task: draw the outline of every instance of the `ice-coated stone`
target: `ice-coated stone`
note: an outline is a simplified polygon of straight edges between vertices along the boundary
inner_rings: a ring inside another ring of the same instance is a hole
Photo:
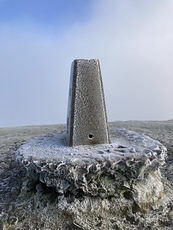
[[[109,133],[108,129],[106,109],[103,88],[101,73],[100,67],[99,60],[95,59],[87,60],[83,59],[79,59],[73,61],[71,69],[71,76],[70,83],[69,98],[67,120],[67,135],[66,137],[68,146],[85,145],[102,144],[106,143],[110,143]]]
[[[75,60],[72,65],[67,124],[67,134],[54,132],[47,135],[34,138],[27,142],[16,151],[16,159],[26,170],[27,174],[24,178],[20,196],[18,201],[24,202],[22,207],[29,207],[33,216],[39,211],[36,217],[48,225],[53,223],[53,229],[73,229],[127,229],[125,228],[119,228],[121,220],[126,221],[137,226],[146,213],[155,209],[159,210],[163,214],[165,203],[165,194],[160,167],[165,163],[165,159],[167,155],[167,149],[158,141],[153,139],[148,136],[124,129],[115,129],[110,130],[110,138],[107,125],[106,112],[99,64],[98,60],[93,59],[91,60]],[[58,220],[61,224],[54,224],[54,220]],[[20,224],[17,216],[15,223]],[[33,201],[36,203],[34,212],[33,205]],[[158,221],[162,224],[159,214]],[[10,220],[10,225],[15,222]],[[171,200],[167,199],[167,205]],[[144,218],[141,223],[146,222]],[[144,225],[140,225],[141,230]],[[15,227],[15,229],[24,229]],[[48,217],[48,209],[50,214]],[[44,229],[48,229],[45,225]]]
[[[114,196],[117,191],[125,186],[126,187],[131,186],[131,181],[139,178],[150,172],[158,171],[159,166],[164,164],[167,149],[158,141],[144,135],[124,129],[116,129],[111,132],[111,144],[90,145],[92,146],[85,145],[69,147],[65,145],[65,134],[53,133],[49,135],[32,139],[19,148],[16,153],[16,157],[26,168],[30,178],[40,181],[50,187],[56,188],[57,193],[65,194],[68,192],[74,195],[80,190],[85,194],[95,195],[108,197],[111,193],[113,195],[112,191],[100,184],[100,179],[104,174],[107,177],[113,178]]]

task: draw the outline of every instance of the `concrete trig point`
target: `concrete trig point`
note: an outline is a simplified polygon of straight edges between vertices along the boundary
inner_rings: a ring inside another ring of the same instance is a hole
[[[156,173],[155,179],[159,178],[158,169],[165,161],[166,154],[167,150],[160,142],[142,134],[123,129],[112,127],[111,134],[111,144],[110,142],[106,115],[106,111],[100,69],[99,60],[92,60],[75,60],[72,65],[68,112],[67,133],[53,132],[44,136],[37,137],[30,140],[20,147],[16,152],[16,159],[26,168],[28,175],[32,182],[35,181],[35,186],[37,186],[38,182],[55,189],[59,197],[62,196],[60,209],[67,211],[64,200],[69,198],[71,203],[80,197],[98,197],[102,199],[106,199],[112,197],[116,198],[122,196],[122,192],[128,194],[130,190],[135,191],[129,194],[138,197],[133,199],[136,203],[139,197],[139,206],[145,204],[151,204],[153,201],[153,194],[156,190],[156,198],[160,199],[158,194],[163,194],[162,187],[157,185],[160,181],[153,179],[153,173]],[[69,208],[71,214],[75,219],[76,213],[81,213],[81,207],[77,212],[71,213],[74,209]],[[137,190],[147,183],[146,190],[143,186],[142,197],[140,190],[138,195]],[[83,211],[84,219],[88,212]],[[80,202],[76,202],[75,206],[80,203],[84,205]],[[150,176],[144,176],[150,173]],[[95,198],[91,201],[95,202]],[[98,212],[99,217],[101,212]]]
[[[68,147],[69,146],[83,145],[104,144],[110,143],[109,133],[108,129],[106,109],[103,88],[101,73],[100,67],[99,60],[95,59],[87,60],[82,59],[78,59],[73,61],[71,69],[70,87],[69,94],[69,98],[67,120],[67,134],[66,138]]]

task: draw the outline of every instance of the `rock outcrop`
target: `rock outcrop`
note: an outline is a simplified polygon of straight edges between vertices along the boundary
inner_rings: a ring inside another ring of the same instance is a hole
[[[62,162],[62,156],[52,158],[52,155],[46,154],[46,147],[44,153],[41,151],[44,157],[40,153],[40,149],[35,156],[30,157],[32,150],[28,152],[27,148],[32,142],[37,143],[34,148],[39,148],[46,140],[55,138],[57,140],[59,135],[55,132],[50,132],[50,134],[32,139],[28,142],[19,140],[0,148],[0,158],[1,162],[0,169],[1,186],[0,187],[1,200],[0,209],[0,229],[12,230],[17,229],[86,229],[172,229],[173,225],[172,187],[173,177],[172,168],[171,144],[166,137],[162,140],[168,149],[168,156],[166,156],[166,148],[160,142],[156,141],[151,138],[144,135],[113,127],[116,124],[111,124],[110,127],[112,137],[118,140],[115,144],[103,146],[94,153],[92,148],[89,153],[85,152],[85,156],[81,155],[81,148],[77,150],[73,148],[74,152],[70,151],[67,157]],[[134,126],[137,131],[144,131],[144,123],[141,122],[141,127]],[[49,146],[52,150],[53,155],[56,150],[56,146],[52,142]],[[137,143],[131,148],[128,147],[133,138]],[[160,132],[157,137],[157,130],[153,128],[153,134],[154,138],[159,137]],[[146,130],[151,131],[151,126],[145,125]],[[18,163],[15,160],[15,153],[17,153]],[[129,123],[127,127],[132,128]],[[60,136],[64,135],[63,131]]]

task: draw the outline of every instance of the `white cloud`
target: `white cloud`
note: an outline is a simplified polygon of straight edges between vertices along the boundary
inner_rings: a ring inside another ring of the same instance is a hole
[[[173,33],[172,27],[173,17],[172,13],[173,5],[171,1],[153,1],[153,5],[150,1],[141,1],[137,5],[135,1],[109,1],[105,5],[105,1],[101,1],[99,11],[96,12],[94,19],[87,26],[76,31],[73,38],[74,42],[73,46],[75,47],[76,37],[81,38],[78,47],[78,51],[90,57],[98,56],[101,60],[103,76],[107,102],[108,116],[110,120],[123,119],[170,119],[173,115],[173,110],[170,99],[173,68],[171,63],[173,58],[172,54],[173,44],[172,46]]]
[[[70,65],[74,58],[98,58],[100,59],[104,85],[108,116],[109,120],[148,119],[169,119],[173,117],[173,109],[171,98],[173,98],[172,84],[173,66],[172,68],[173,54],[173,46],[172,42],[173,38],[173,17],[172,13],[173,9],[173,4],[171,0],[152,0],[143,0],[139,1],[131,0],[97,0],[93,9],[93,14],[90,20],[84,24],[76,23],[62,35],[50,33],[45,33],[34,25],[26,26],[20,25],[8,25],[0,26],[0,60],[1,64],[0,77],[0,101],[3,106],[1,122],[0,126],[7,125],[18,125],[48,123],[65,123],[70,72]]]

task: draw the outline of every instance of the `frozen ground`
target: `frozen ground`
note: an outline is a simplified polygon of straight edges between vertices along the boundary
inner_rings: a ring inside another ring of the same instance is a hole
[[[2,229],[2,223],[1,218],[3,221],[8,217],[4,216],[9,213],[8,219],[14,222],[13,218],[10,219],[10,216],[13,211],[13,205],[16,201],[22,185],[22,180],[24,172],[15,162],[15,158],[14,154],[18,147],[26,141],[33,137],[43,135],[50,133],[54,131],[61,133],[65,132],[65,125],[51,125],[47,126],[28,126],[24,127],[4,128],[0,128],[0,230]],[[126,128],[126,129],[146,134],[153,138],[158,140],[166,146],[168,150],[168,158],[165,166],[161,170],[162,175],[164,182],[166,192],[171,195],[173,180],[173,119],[168,121],[118,121],[109,123],[110,132],[116,128]],[[160,220],[158,229],[173,229],[173,207],[169,207],[170,212],[167,219],[162,219]],[[69,229],[81,229],[74,226]],[[137,227],[130,229],[138,229]],[[124,227],[125,230],[125,224]]]

